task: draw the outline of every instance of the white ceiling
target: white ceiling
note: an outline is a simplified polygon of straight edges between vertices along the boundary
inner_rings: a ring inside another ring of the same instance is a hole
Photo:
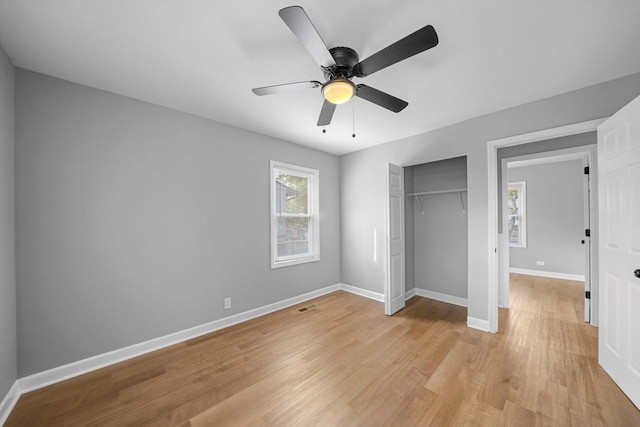
[[[359,98],[338,107],[326,135],[315,125],[323,102],[319,89],[258,97],[250,91],[254,87],[309,80],[323,80],[321,70],[278,15],[278,9],[295,4],[292,0],[233,1],[225,0],[0,0],[0,42],[16,66],[204,117],[336,154],[342,154],[438,128],[480,115],[640,72],[640,1],[636,0],[447,0],[328,0],[321,1],[299,0],[328,47],[348,46],[356,50],[362,59],[429,23],[434,26],[441,40],[437,47],[362,79],[354,79],[408,101],[410,105],[397,115]],[[356,139],[351,137],[354,107]]]

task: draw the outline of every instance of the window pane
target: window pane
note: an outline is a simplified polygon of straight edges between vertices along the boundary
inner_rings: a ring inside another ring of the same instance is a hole
[[[290,175],[281,170],[277,170],[276,181],[276,214],[308,214],[308,178],[294,175]]]
[[[508,191],[508,204],[507,209],[509,214],[517,214],[519,209],[518,193],[518,189],[514,188],[509,188]]]
[[[513,247],[526,247],[526,209],[525,205],[526,193],[526,182],[513,182],[508,184],[507,195],[507,209],[508,229],[507,231],[509,244]]]
[[[520,219],[519,215],[509,215],[508,223],[509,233],[509,243],[520,243]]]
[[[297,217],[293,218],[287,217],[279,217],[278,222],[277,253],[277,257],[285,257],[298,255],[302,255],[310,253],[309,234],[309,228],[310,218],[304,217]]]

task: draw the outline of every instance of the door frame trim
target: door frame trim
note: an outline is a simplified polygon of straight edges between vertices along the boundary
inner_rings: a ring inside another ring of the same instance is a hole
[[[488,214],[487,228],[488,232],[488,245],[487,249],[489,254],[488,269],[488,314],[489,332],[498,332],[498,291],[499,263],[498,244],[499,240],[498,229],[498,167],[497,152],[498,148],[537,142],[560,137],[579,134],[593,131],[597,131],[597,127],[607,119],[605,118],[592,120],[528,133],[487,141],[488,192],[487,194]]]

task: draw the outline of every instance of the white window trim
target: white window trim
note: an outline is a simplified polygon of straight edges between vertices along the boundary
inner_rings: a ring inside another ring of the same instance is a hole
[[[519,181],[517,182],[508,182],[508,188],[518,187],[519,196],[521,203],[519,209],[519,214],[521,219],[520,224],[521,229],[519,230],[520,238],[520,242],[516,243],[509,241],[509,246],[516,248],[527,248],[527,228],[526,189],[526,181]]]
[[[271,160],[270,165],[270,209],[271,267],[272,269],[312,262],[320,261],[320,253],[319,212],[319,171],[317,170]],[[275,169],[280,169],[292,174],[309,178],[308,198],[311,223],[310,226],[311,236],[310,240],[311,254],[301,256],[277,257],[277,249],[278,217],[275,212],[276,204],[275,175],[274,173]]]

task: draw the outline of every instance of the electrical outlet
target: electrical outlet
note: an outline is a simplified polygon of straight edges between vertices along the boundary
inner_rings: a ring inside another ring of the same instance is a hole
[[[224,301],[224,309],[226,310],[231,308],[231,298],[225,298]]]
[[[538,261],[537,260],[536,265],[540,266],[544,266],[545,264],[545,262],[543,261]]]

